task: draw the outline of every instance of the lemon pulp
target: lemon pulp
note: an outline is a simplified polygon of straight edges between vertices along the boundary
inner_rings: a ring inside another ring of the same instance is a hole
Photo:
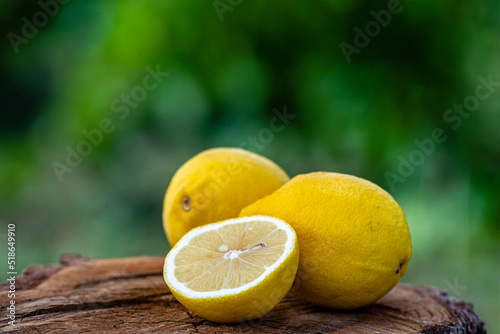
[[[180,284],[188,289],[199,292],[208,292],[239,288],[255,280],[261,275],[284,254],[286,243],[288,239],[286,231],[277,227],[275,223],[259,220],[233,225],[225,225],[216,230],[211,230],[192,238],[186,246],[182,247],[176,256],[174,262],[175,267],[174,274]]]

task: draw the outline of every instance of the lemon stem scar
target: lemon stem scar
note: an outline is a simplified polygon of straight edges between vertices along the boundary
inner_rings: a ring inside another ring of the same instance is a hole
[[[182,205],[184,210],[187,211],[189,211],[191,208],[191,201],[189,197],[184,197],[182,201]]]
[[[404,259],[403,261],[401,261],[396,271],[396,274],[400,274],[399,273],[404,263]]]

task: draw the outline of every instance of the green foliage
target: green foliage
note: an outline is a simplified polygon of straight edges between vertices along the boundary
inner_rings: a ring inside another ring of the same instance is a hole
[[[475,3],[444,1],[401,1],[402,12],[392,15],[390,23],[347,61],[339,45],[343,42],[355,45],[355,26],[363,30],[373,18],[372,12],[388,8],[388,1],[340,0],[301,3],[244,1],[219,15],[211,1],[109,1],[75,0],[61,6],[52,19],[15,52],[7,37],[2,40],[0,68],[2,107],[0,126],[0,221],[17,223],[19,271],[31,264],[57,262],[59,254],[73,252],[100,257],[166,254],[169,249],[161,225],[162,197],[175,170],[188,158],[211,146],[244,146],[277,161],[290,175],[317,170],[337,171],[365,177],[390,191],[405,210],[413,237],[414,253],[405,281],[433,285],[473,302],[490,329],[498,329],[498,269],[494,256],[500,249],[500,209],[498,198],[500,158],[500,88],[479,104],[478,109],[454,122],[446,121],[446,111],[475,93],[481,77],[500,81],[498,58],[500,47],[498,42],[500,2],[492,0]],[[23,15],[31,22],[34,14],[42,10],[37,2],[5,0],[0,4],[1,31],[22,35]],[[55,161],[66,165],[67,148],[75,150],[87,137],[81,132],[99,129],[104,118],[114,127],[74,168],[58,177],[53,165]],[[392,185],[386,172],[397,174],[402,160],[409,160],[413,152],[421,150],[414,140],[430,139],[435,128],[443,128],[446,138],[406,177]],[[140,101],[117,112],[117,108],[127,106],[122,95],[138,92],[150,70],[158,69],[169,74]],[[297,116],[283,130],[274,132],[271,141],[259,139],[274,116],[273,109],[284,110]],[[447,285],[456,279],[468,288],[455,294]],[[259,146],[249,145],[250,137],[260,141]]]

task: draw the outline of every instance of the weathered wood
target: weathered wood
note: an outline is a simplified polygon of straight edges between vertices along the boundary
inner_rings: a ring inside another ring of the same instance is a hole
[[[318,308],[288,295],[275,309],[263,318],[249,323],[230,325],[223,325],[204,320],[186,309],[177,302],[164,283],[162,275],[163,257],[138,257],[111,259],[91,259],[74,256],[63,256],[61,264],[29,267],[16,281],[16,327],[7,324],[8,306],[10,300],[7,296],[10,285],[5,283],[0,286],[1,321],[0,332],[41,333],[171,333],[181,332],[192,333],[350,333],[486,333],[484,323],[474,312],[471,304],[451,298],[445,293],[434,288],[401,284],[374,305],[354,311],[342,312]]]

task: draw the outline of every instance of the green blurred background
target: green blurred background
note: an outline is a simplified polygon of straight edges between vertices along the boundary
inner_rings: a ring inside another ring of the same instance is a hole
[[[493,0],[478,2],[433,1],[402,1],[402,10],[347,62],[339,45],[343,42],[354,45],[355,27],[362,29],[374,19],[370,11],[387,9],[388,1],[338,0],[304,3],[248,1],[118,1],[74,0],[45,10],[38,2],[23,0],[1,0],[0,9],[2,33],[0,71],[1,118],[0,123],[0,183],[1,259],[6,259],[6,224],[16,222],[18,272],[32,264],[56,263],[63,252],[103,258],[142,255],[165,255],[169,249],[161,224],[162,199],[173,173],[185,160],[205,149],[218,146],[243,146],[278,162],[291,175],[320,170],[344,172],[366,178],[389,190],[405,211],[412,235],[414,253],[404,282],[432,285],[449,292],[452,296],[472,302],[491,332],[500,332],[500,261],[500,195],[500,88],[492,92],[490,97],[481,101],[476,111],[454,121],[446,120],[446,110],[475,94],[480,77],[500,82],[500,2]],[[109,119],[114,130],[102,136],[102,143],[90,147],[91,152],[58,178],[53,162],[64,164],[69,150],[83,148],[84,132],[99,128],[102,119]],[[444,129],[447,139],[427,155],[420,154],[415,140],[426,141],[437,127]],[[274,108],[297,116],[281,130],[266,138]],[[387,172],[397,174],[403,160],[425,157],[401,181],[391,185]],[[170,73],[153,90],[140,90],[148,68]],[[121,98],[133,92],[147,94],[125,106]],[[40,27],[34,32],[22,27],[36,19]],[[53,11],[45,25],[41,12]],[[5,268],[0,274],[2,281],[7,277]],[[250,145],[251,138],[256,138],[258,145]]]

